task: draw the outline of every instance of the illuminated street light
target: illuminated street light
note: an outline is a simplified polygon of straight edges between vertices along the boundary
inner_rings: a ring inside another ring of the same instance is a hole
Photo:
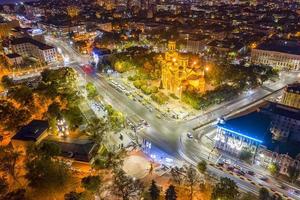
[[[61,120],[57,120],[57,127],[59,132],[59,136],[63,137],[67,137],[65,136],[69,135],[68,127],[66,122],[65,119],[59,119]]]

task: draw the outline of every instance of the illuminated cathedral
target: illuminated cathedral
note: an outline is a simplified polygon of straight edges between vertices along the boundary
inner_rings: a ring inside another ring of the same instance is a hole
[[[201,93],[205,92],[205,84],[204,71],[201,67],[198,62],[194,61],[194,62],[191,61],[188,55],[179,53],[176,50],[176,41],[168,41],[168,49],[165,53],[164,58],[162,55],[159,57],[159,61],[162,67],[161,71],[162,71],[161,79],[163,88],[170,91],[172,93],[181,98],[182,92],[186,90],[192,90]]]

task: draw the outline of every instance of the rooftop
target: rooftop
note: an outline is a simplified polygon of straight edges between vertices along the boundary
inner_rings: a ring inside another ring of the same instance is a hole
[[[32,120],[30,123],[23,127],[11,138],[15,140],[32,141],[37,141],[40,136],[47,130],[49,126],[47,121],[39,120]]]
[[[294,158],[300,153],[299,145],[300,147],[300,142],[292,138],[295,136],[291,133],[286,140],[278,141],[272,139],[272,133],[270,132],[271,122],[272,122],[271,117],[273,115],[279,115],[283,116],[297,120],[300,120],[300,110],[289,107],[284,105],[273,103],[269,103],[267,106],[257,111],[238,117],[231,119],[225,120],[225,123],[219,123],[217,126],[233,134],[241,136],[257,142],[264,146],[269,150],[281,154],[287,154]]]
[[[16,53],[12,53],[10,54],[6,54],[5,56],[12,59],[15,58],[20,57],[20,55]]]
[[[297,83],[289,84],[286,88],[286,90],[289,92],[294,93],[298,93],[299,95],[300,91],[300,82],[295,82]]]
[[[255,141],[261,143],[263,143],[267,133],[269,132],[269,128],[271,120],[270,119],[267,115],[261,112],[256,111],[246,115],[239,117],[227,120],[223,123],[219,123],[218,126],[219,127],[225,130],[230,132],[241,136]],[[255,125],[253,124],[255,121]]]
[[[278,52],[290,54],[300,55],[300,43],[296,41],[292,41],[278,40],[273,40],[260,44],[257,48],[257,49],[269,51],[273,51]]]
[[[50,139],[50,141],[56,144],[61,148],[62,156],[64,157],[71,158],[75,160],[85,162],[89,162],[93,155],[96,145],[97,147],[96,143],[88,140],[84,140],[78,141],[76,140],[72,141],[60,141],[54,140],[56,141],[51,140],[49,136],[48,139]]]
[[[30,43],[36,46],[40,49],[43,50],[51,49],[55,48],[51,46],[38,41],[31,38],[25,37],[21,37],[23,38],[17,38],[11,41],[11,44],[14,45],[22,44],[26,43]]]

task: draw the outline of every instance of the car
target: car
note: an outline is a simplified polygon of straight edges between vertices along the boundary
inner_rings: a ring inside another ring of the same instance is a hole
[[[155,116],[159,119],[161,119],[161,116],[158,114]]]
[[[189,139],[193,139],[193,136],[191,132],[187,132],[187,136]]]
[[[296,190],[294,190],[294,194],[296,195],[300,195],[300,191]]]
[[[247,174],[251,176],[254,176],[256,174],[252,171],[247,171]]]
[[[280,185],[280,188],[284,190],[288,189],[286,188],[288,187],[284,185]]]
[[[241,170],[237,172],[239,173],[238,174],[242,176],[246,175],[245,174],[245,172]]]
[[[268,180],[268,178],[266,177],[261,177],[260,180],[267,182]]]

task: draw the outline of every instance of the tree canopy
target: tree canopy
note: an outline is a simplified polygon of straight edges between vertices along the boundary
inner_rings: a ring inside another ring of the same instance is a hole
[[[224,177],[222,177],[218,183],[215,186],[212,193],[211,198],[212,200],[216,200],[220,199],[225,200],[236,200],[239,195],[238,187],[234,181],[228,178]]]

